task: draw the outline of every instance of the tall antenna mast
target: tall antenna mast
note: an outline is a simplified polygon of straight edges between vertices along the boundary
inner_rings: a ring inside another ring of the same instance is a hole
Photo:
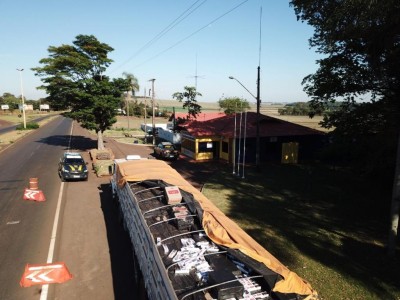
[[[197,54],[196,52],[195,68],[195,74],[194,76],[190,76],[191,78],[194,77],[195,79],[195,88],[197,92],[197,79],[200,78],[204,78],[204,76],[199,76],[198,73],[198,67],[197,58]]]
[[[197,70],[197,53],[196,53],[195,68],[195,77],[194,75],[195,79],[195,86],[197,92],[197,80],[198,76],[197,73],[198,75]]]
[[[261,52],[261,40],[262,34],[261,36],[262,12],[262,5],[260,8],[260,24],[259,28],[260,32],[259,39],[259,64],[257,68],[257,98],[256,96],[257,101],[256,105],[257,109],[256,114],[256,168],[258,172],[260,169],[260,106],[261,102],[260,97],[260,74]]]

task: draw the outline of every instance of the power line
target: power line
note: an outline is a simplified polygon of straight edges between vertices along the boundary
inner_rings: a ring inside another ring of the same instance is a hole
[[[197,0],[175,19],[161,31],[137,51],[125,61],[122,63],[111,72],[112,73],[126,64],[134,58],[143,51],[148,48],[160,39],[171,30],[184,20],[189,16],[207,1],[208,0]],[[194,7],[199,1],[203,1],[195,7]]]
[[[147,60],[135,66],[134,68],[136,68],[156,58],[175,47],[193,36],[206,28],[219,20],[239,7],[245,3],[249,1],[250,0],[245,0],[223,14],[200,28],[184,38],[174,44],[166,49],[153,56]]]
[[[189,11],[196,3],[200,1],[201,0],[198,0],[193,4],[170,24],[162,31],[157,35],[141,49],[140,48],[139,52],[143,49],[145,49],[147,45],[158,40],[176,26],[189,16],[196,10],[206,2],[208,0],[202,0],[202,2],[192,10],[190,11]]]

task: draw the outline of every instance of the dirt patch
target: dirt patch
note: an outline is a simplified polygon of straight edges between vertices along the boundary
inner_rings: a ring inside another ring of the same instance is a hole
[[[14,123],[8,121],[2,120],[0,118],[0,128],[5,127],[7,127],[13,125]]]
[[[15,142],[19,139],[33,131],[34,129],[30,130],[12,130],[12,131],[1,134],[0,135],[0,152]],[[49,117],[38,122],[39,126],[42,126],[57,117],[59,115],[54,115]],[[15,125],[14,123],[0,119],[0,128]]]

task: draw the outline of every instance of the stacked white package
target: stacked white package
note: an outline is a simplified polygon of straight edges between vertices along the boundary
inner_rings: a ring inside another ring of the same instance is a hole
[[[263,291],[262,290],[260,285],[251,279],[244,277],[243,277],[239,279],[239,282],[244,286],[244,290],[243,297],[241,300],[254,300],[265,299],[269,299],[269,295],[267,292]]]
[[[165,187],[165,194],[167,201],[168,204],[177,204],[181,202],[182,200],[182,196],[178,187],[176,186],[167,186],[169,187]]]
[[[212,245],[208,242],[200,242],[196,243],[192,238],[182,238],[181,240],[182,248],[175,254],[172,261],[177,263],[179,268],[175,270],[175,274],[189,274],[191,270],[195,271],[198,275],[206,272],[212,271],[211,267],[205,259],[204,254],[209,250],[207,249],[217,247],[214,245]]]
[[[213,243],[211,243],[207,241],[200,241],[202,242],[198,242],[195,244],[201,248],[206,250],[206,252],[210,253],[214,252],[214,253],[219,251],[219,248]]]
[[[259,292],[261,293],[252,294],[248,294],[244,293],[243,298],[240,298],[240,300],[258,300],[267,299],[271,299],[268,293],[264,292]]]

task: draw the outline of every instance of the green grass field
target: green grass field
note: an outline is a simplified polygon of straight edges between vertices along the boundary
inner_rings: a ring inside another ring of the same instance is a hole
[[[284,104],[278,104],[262,103],[260,109],[260,113],[266,115],[286,121],[290,122],[321,131],[326,132],[331,131],[321,127],[319,124],[322,120],[322,116],[316,116],[312,119],[307,116],[283,116],[279,115],[278,110],[284,107]],[[182,103],[180,103],[176,100],[156,100],[156,105],[158,105],[160,111],[165,111],[172,112],[174,108],[176,112],[186,112],[187,110],[182,108]],[[202,108],[202,112],[217,112],[222,111],[219,106],[217,102],[197,102]],[[256,111],[256,107],[255,103],[250,103],[250,111],[254,112]],[[118,124],[114,126],[121,126]]]
[[[262,171],[258,172],[251,168],[245,169],[245,179],[232,175],[232,167],[227,167],[214,175],[203,188],[203,193],[219,207],[222,211],[236,222],[283,263],[309,282],[319,293],[322,299],[400,299],[400,259],[390,260],[385,255],[385,245],[388,228],[388,213],[378,201],[389,201],[390,195],[379,194],[379,188],[372,182],[366,183],[359,178],[358,174],[352,174],[342,169],[334,169],[320,165],[269,165],[262,166]]]
[[[15,124],[22,123],[23,121],[22,113],[16,110],[11,113],[9,112],[5,112],[1,111],[0,116],[0,120],[2,120]],[[55,114],[53,113],[42,112],[34,111],[36,112],[30,111],[26,111],[26,122],[28,122],[34,119],[50,114]]]

